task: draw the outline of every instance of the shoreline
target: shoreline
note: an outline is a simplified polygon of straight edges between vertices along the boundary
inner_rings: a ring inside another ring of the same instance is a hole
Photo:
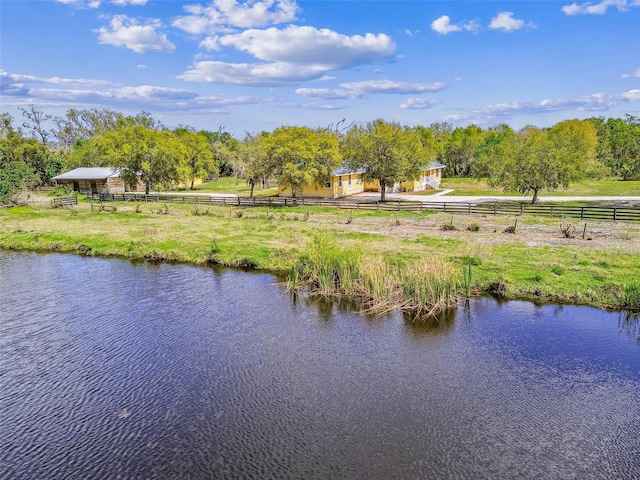
[[[587,226],[592,240],[561,237],[557,219],[518,217],[517,233],[504,233],[515,220],[510,216],[453,216],[426,212],[421,214],[361,213],[349,219],[348,212],[325,208],[299,208],[273,209],[222,207],[197,211],[191,206],[171,206],[169,212],[161,213],[158,205],[145,205],[146,211],[135,211],[131,205],[117,204],[114,212],[90,212],[90,205],[81,203],[73,210],[57,210],[35,207],[16,207],[0,211],[0,249],[10,251],[55,252],[135,261],[168,262],[241,269],[271,274],[283,280],[302,254],[313,233],[320,230],[334,232],[339,244],[358,248],[368,255],[384,257],[399,265],[407,265],[424,258],[443,259],[461,270],[471,262],[473,273],[472,291],[474,295],[491,294],[500,298],[596,307],[611,310],[624,310],[633,300],[640,264],[640,225],[617,222],[592,222]],[[446,231],[443,226],[450,222],[454,228]],[[476,223],[480,231],[468,229]]]

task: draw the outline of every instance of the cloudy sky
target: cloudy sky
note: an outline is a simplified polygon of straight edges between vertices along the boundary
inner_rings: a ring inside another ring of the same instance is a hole
[[[71,108],[110,109],[132,114],[145,110],[170,127],[185,125],[213,130],[221,127],[238,137],[284,125],[328,126],[340,122],[366,122],[378,118],[414,126],[446,121],[456,126],[508,124],[517,129],[528,124],[544,127],[568,118],[621,117],[626,113],[640,116],[640,0],[550,1],[379,1],[213,0],[191,1],[155,0],[1,0],[0,5],[0,110],[21,119],[20,106],[36,105],[48,114],[61,115]]]

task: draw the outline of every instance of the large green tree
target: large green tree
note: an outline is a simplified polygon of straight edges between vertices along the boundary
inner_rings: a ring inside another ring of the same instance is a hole
[[[363,127],[358,125],[354,126],[346,133],[341,146],[343,156],[349,168],[364,170],[363,179],[368,182],[377,180],[380,185],[382,202],[386,197],[386,189],[398,182],[415,179],[420,176],[421,168],[429,163],[423,144],[423,136],[415,129],[404,127],[397,123],[377,119]]]
[[[190,190],[194,190],[194,184],[196,179],[206,179],[211,173],[218,175],[218,166],[214,156],[214,151],[209,141],[206,136],[190,129],[181,128],[174,130],[179,140],[185,147],[186,162],[182,164],[181,175],[186,187],[188,182]]]
[[[598,141],[597,156],[599,161],[608,167],[613,175],[620,177],[624,180],[640,179],[640,118],[628,115],[624,119],[616,118],[594,118],[590,120],[597,129],[599,142]]]
[[[261,148],[260,141],[266,134],[255,136],[248,133],[245,138],[240,142],[235,150],[231,160],[232,166],[237,179],[243,178],[250,185],[250,197],[253,198],[255,186],[261,184],[264,186],[272,172],[266,152],[266,148]]]
[[[105,133],[96,139],[98,147],[107,164],[120,169],[123,180],[130,184],[136,184],[139,178],[144,184],[146,193],[157,186],[169,186],[174,185],[180,181],[181,168],[187,161],[187,149],[174,133],[166,130],[152,130],[138,125],[123,128],[115,131]]]
[[[305,127],[282,126],[270,134],[261,136],[259,143],[266,171],[272,173],[282,187],[291,189],[293,198],[306,186],[316,182],[323,182],[329,179],[332,171],[340,165],[341,159],[338,143],[338,137],[336,133],[321,129],[315,130]]]
[[[501,186],[508,191],[517,191],[524,194],[532,193],[532,203],[537,203],[540,190],[552,190],[562,187],[567,188],[569,184],[581,180],[592,167],[597,140],[595,129],[591,123],[578,120],[571,120],[555,124],[549,131],[530,126],[525,127],[514,135],[509,130],[504,128],[499,132],[493,132],[492,140],[483,146],[478,169],[486,177],[490,186]]]
[[[446,165],[445,176],[450,177],[469,177],[473,175],[473,169],[481,148],[485,142],[485,132],[474,124],[464,128],[455,128],[446,138],[443,155],[444,161]]]
[[[8,202],[20,191],[38,184],[40,180],[31,166],[33,162],[32,155],[47,155],[46,149],[33,138],[27,139],[23,138],[20,130],[14,129],[12,125],[12,117],[5,113],[0,118],[0,203]]]
[[[216,162],[218,166],[219,175],[225,177],[230,176],[234,173],[233,168],[233,160],[235,155],[235,151],[239,142],[229,132],[223,131],[222,127],[217,131],[201,130],[199,133],[205,136],[213,149]]]

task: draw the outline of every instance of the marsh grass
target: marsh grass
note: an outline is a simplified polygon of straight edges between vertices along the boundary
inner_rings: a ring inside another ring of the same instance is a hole
[[[632,311],[640,311],[640,281],[635,281],[627,284],[623,284],[622,288],[621,297],[621,304],[622,308]]]
[[[290,291],[306,288],[312,296],[324,298],[341,297],[359,301],[366,313],[381,314],[396,310],[400,310],[411,315],[416,320],[434,316],[456,306],[460,280],[452,265],[438,259],[422,259],[406,265],[391,262],[381,256],[364,256],[359,248],[339,246],[334,235],[325,232],[314,235],[307,248],[292,268],[287,284]]]

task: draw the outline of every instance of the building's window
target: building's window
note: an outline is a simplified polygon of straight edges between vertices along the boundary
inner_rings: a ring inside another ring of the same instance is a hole
[[[324,186],[326,190],[327,189],[331,189],[331,181],[327,181],[329,182],[326,182]]]
[[[339,187],[342,187],[342,178],[341,176],[337,177],[339,178]]]
[[[352,177],[350,174],[348,177],[348,184],[351,185],[352,183]]]

